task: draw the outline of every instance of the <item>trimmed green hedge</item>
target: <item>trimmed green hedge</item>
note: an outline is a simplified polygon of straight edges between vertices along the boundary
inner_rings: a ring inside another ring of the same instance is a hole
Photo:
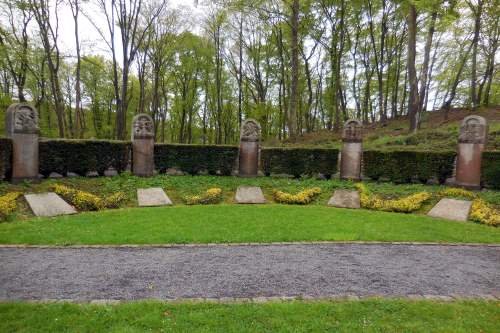
[[[12,142],[10,139],[6,138],[0,138],[0,180],[9,177],[12,161],[11,159],[12,155]]]
[[[266,175],[275,174],[289,174],[299,178],[302,175],[310,175],[318,173],[322,173],[328,178],[337,172],[337,166],[339,150],[335,149],[319,148],[263,148],[261,151],[261,169]]]
[[[160,172],[165,172],[166,169],[173,168],[177,168],[190,174],[196,174],[202,171],[206,171],[210,174],[230,175],[235,167],[238,156],[238,146],[210,145],[198,145],[176,144],[155,144],[155,167]]]
[[[363,151],[363,171],[364,175],[375,180],[382,178],[386,178],[397,183],[408,183],[417,180],[424,183],[430,179],[436,177],[441,184],[452,175],[455,156],[455,152],[443,152],[439,153],[435,152],[401,151]]]
[[[52,172],[56,172],[64,175],[68,172],[73,172],[83,176],[88,172],[95,171],[102,175],[104,171],[111,167],[115,168],[118,172],[124,171],[128,163],[130,147],[130,143],[121,141],[87,140],[44,140],[40,142],[40,173],[47,177]]]
[[[482,182],[491,187],[496,189],[500,189],[500,152],[487,151],[483,153],[482,166]]]

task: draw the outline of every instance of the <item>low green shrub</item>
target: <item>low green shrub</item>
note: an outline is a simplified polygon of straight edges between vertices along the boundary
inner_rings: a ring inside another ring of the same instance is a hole
[[[382,178],[386,178],[397,183],[408,183],[416,179],[423,183],[434,177],[438,179],[440,183],[444,183],[446,179],[452,175],[455,156],[455,152],[430,152],[408,151],[371,151],[363,151],[363,171],[364,175],[375,180]]]
[[[196,174],[203,171],[207,171],[210,174],[230,175],[234,168],[238,157],[238,146],[216,145],[196,145],[174,144],[155,144],[155,163],[156,169],[162,172],[170,168],[177,168],[190,174]]]
[[[0,180],[1,180],[8,177],[10,172],[12,160],[11,161],[12,155],[12,143],[10,139],[6,138],[0,138]]]
[[[87,140],[42,140],[40,143],[40,173],[47,177],[52,172],[56,172],[64,175],[68,172],[74,172],[84,176],[87,172],[95,171],[102,175],[108,168],[112,167],[119,172],[124,171],[128,163],[130,147],[130,143],[121,141]]]
[[[488,151],[483,153],[482,162],[482,179],[485,184],[491,187],[496,189],[500,189],[500,152],[492,151]]]
[[[261,166],[262,170],[266,175],[275,174],[289,174],[299,178],[302,175],[310,175],[320,173],[329,177],[337,172],[338,153],[338,149],[318,148],[263,148],[261,151]]]

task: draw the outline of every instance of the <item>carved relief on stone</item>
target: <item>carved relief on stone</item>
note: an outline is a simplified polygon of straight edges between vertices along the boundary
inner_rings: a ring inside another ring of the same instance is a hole
[[[145,114],[139,114],[134,117],[132,123],[132,139],[136,139],[153,138],[154,136],[154,126],[153,119],[149,115]]]
[[[243,123],[241,127],[240,141],[255,142],[260,141],[261,128],[259,123],[255,120],[251,119],[246,119]]]
[[[18,103],[10,106],[7,111],[7,135],[10,135],[14,133],[35,134],[39,133],[38,120],[38,114],[35,108],[28,104],[22,103]]]
[[[484,144],[486,141],[488,133],[488,127],[485,118],[476,115],[472,115],[465,118],[462,122],[460,129],[459,139],[459,143],[475,143]]]
[[[345,123],[342,135],[342,140],[345,142],[362,142],[363,128],[363,126],[361,122],[357,120],[350,119]]]

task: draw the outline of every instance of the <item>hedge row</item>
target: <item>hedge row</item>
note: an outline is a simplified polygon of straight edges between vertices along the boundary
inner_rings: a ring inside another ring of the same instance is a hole
[[[483,153],[482,166],[482,179],[484,183],[493,188],[500,189],[500,152],[489,151]]]
[[[110,166],[120,172],[125,170],[129,162],[131,146],[129,142],[117,141],[75,140],[40,140],[40,173],[47,177],[52,171],[65,175],[70,171],[83,175],[90,171],[96,171],[102,175]],[[364,175],[375,180],[385,179],[398,183],[412,182],[416,180],[424,182],[434,178],[442,183],[452,175],[455,156],[455,152],[380,151],[363,151],[363,171]],[[238,146],[164,144],[155,144],[155,163],[157,171],[164,172],[170,168],[176,168],[191,174],[206,172],[210,174],[230,175],[237,167]],[[327,177],[337,173],[338,150],[322,148],[262,148],[260,166],[265,175],[286,174],[298,177],[302,175],[323,174]],[[483,182],[492,188],[500,188],[500,152],[484,152],[483,157]],[[0,179],[10,174],[12,145],[10,139],[0,138]]]
[[[42,140],[39,145],[40,153],[40,173],[47,177],[51,172],[55,172],[65,175],[69,172],[73,172],[84,176],[87,172],[96,171],[101,175],[111,166],[119,172],[124,171],[128,163],[129,159],[130,144],[122,141],[86,140]]]
[[[230,175],[235,168],[235,164],[238,156],[238,147],[234,146],[210,145],[196,145],[174,144],[155,144],[155,166],[158,171],[163,172],[170,168],[176,168],[181,170],[190,174],[196,174],[200,172],[207,172],[210,174]]]
[[[338,149],[314,148],[263,148],[261,151],[261,169],[266,175],[275,174],[289,174],[298,177],[302,175],[323,174],[328,178],[337,172],[338,153]]]
[[[446,179],[452,176],[454,166],[455,152],[439,152],[395,151],[363,151],[363,171],[364,175],[373,179],[378,180],[384,178],[397,183],[408,183],[417,180],[424,183],[433,178],[437,179],[440,183],[444,183]]]
[[[4,138],[0,138],[0,180],[1,180],[8,177],[10,173],[11,164],[12,148],[12,143],[10,139]]]

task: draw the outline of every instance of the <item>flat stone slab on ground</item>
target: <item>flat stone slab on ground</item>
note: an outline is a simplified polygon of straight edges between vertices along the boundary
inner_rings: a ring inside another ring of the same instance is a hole
[[[162,188],[150,188],[146,189],[138,189],[137,192],[138,202],[139,206],[144,207],[159,206],[172,205],[172,201],[170,199],[163,190]]]
[[[51,192],[46,193],[36,194],[28,194],[24,195],[31,209],[36,216],[43,217],[48,217],[73,214],[77,213],[74,207],[70,205],[55,193]]]
[[[472,205],[472,201],[459,200],[455,199],[443,198],[429,211],[428,216],[440,218],[457,221],[467,221]]]
[[[341,208],[351,208],[356,209],[360,208],[360,197],[358,191],[340,190],[336,190],[333,195],[328,202],[328,206],[331,206]]]
[[[235,198],[235,203],[246,204],[261,204],[266,203],[266,201],[261,188],[253,186],[239,186],[236,193]]]

